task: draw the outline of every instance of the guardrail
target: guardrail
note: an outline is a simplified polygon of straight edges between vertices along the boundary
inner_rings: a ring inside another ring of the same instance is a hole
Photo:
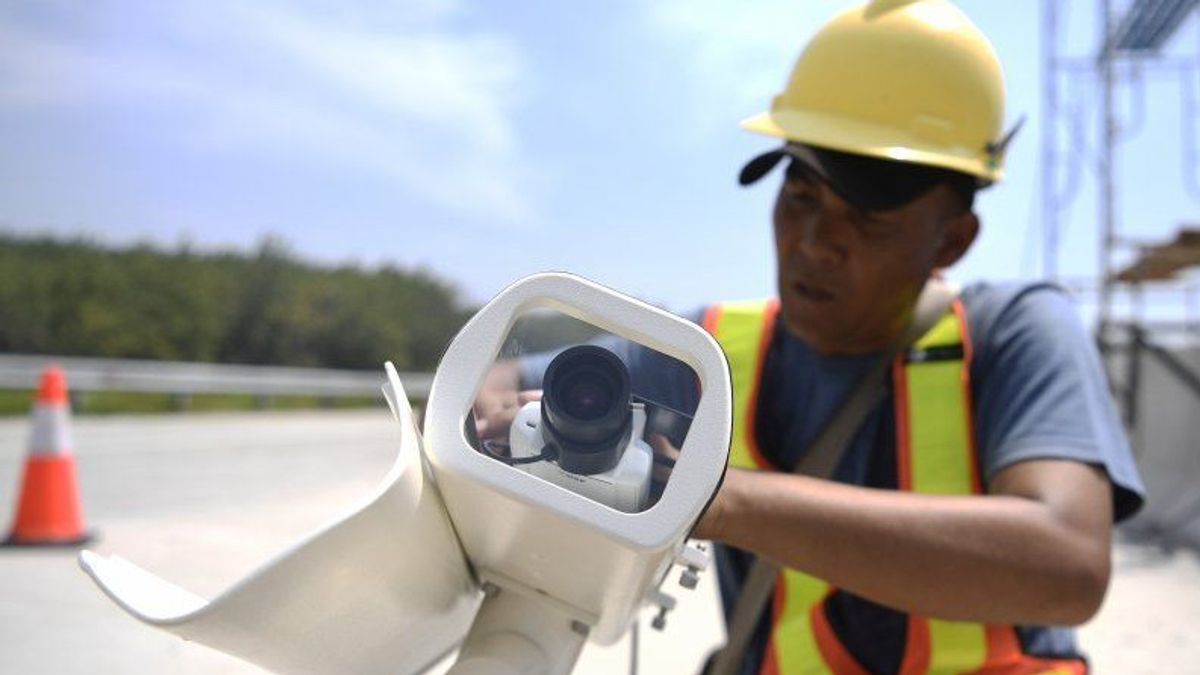
[[[129,359],[117,359],[15,354],[0,354],[0,389],[35,389],[40,371],[50,364],[56,364],[65,370],[72,392],[109,391],[172,394],[182,396],[201,394],[246,394],[267,398],[273,396],[315,396],[321,398],[378,396],[385,377],[382,366],[376,371],[215,364]],[[427,373],[401,373],[400,377],[410,398],[421,401],[427,398],[434,377]]]

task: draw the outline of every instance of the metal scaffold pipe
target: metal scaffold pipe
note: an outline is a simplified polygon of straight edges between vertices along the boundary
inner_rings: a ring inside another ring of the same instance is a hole
[[[1111,0],[1099,0],[1099,25],[1102,29],[1101,50],[1097,64],[1101,81],[1102,103],[1100,110],[1101,141],[1098,155],[1099,201],[1098,211],[1101,225],[1099,253],[1099,271],[1101,282],[1098,313],[1097,336],[1103,346],[1106,341],[1107,329],[1111,319],[1113,286],[1112,279],[1112,251],[1116,237],[1116,198],[1114,181],[1115,169],[1115,148],[1117,129],[1113,103],[1115,83],[1113,44],[1111,40],[1114,26]]]
[[[1059,155],[1057,144],[1058,108],[1058,66],[1057,62],[1058,0],[1043,0],[1042,47],[1044,51],[1042,119],[1043,152],[1041,172],[1043,247],[1043,273],[1046,278],[1057,279],[1058,217],[1057,170]]]

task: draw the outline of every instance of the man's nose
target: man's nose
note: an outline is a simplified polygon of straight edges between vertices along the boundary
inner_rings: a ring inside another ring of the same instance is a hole
[[[833,265],[841,263],[846,258],[846,245],[844,239],[846,235],[848,207],[828,186],[822,186],[820,205],[804,222],[800,235],[799,249],[814,262],[823,265]]]

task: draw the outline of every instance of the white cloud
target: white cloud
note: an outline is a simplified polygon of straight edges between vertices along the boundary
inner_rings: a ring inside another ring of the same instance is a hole
[[[748,117],[766,108],[774,94],[780,90],[801,47],[822,23],[846,4],[838,0],[762,0],[742,2],[715,0],[669,0],[644,4],[644,26],[689,66],[690,86],[689,99],[703,105],[711,114],[692,118],[693,127],[680,130],[693,137],[703,137],[726,127],[729,118]]]
[[[520,161],[521,148],[514,122],[528,69],[515,42],[502,35],[456,30],[453,25],[460,9],[454,1],[435,2],[418,10],[318,3],[280,3],[191,0],[164,7],[128,2],[94,5],[92,17],[76,6],[50,10],[49,20],[21,22],[0,17],[0,107],[60,107],[129,109],[133,115],[151,110],[166,123],[145,130],[192,152],[250,153],[317,166],[338,165],[344,170],[389,178],[445,207],[506,227],[534,217],[530,186],[537,179]]]

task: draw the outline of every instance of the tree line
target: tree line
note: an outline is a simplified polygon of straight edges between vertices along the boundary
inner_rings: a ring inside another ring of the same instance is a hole
[[[371,369],[390,359],[401,370],[432,371],[451,337],[473,312],[450,283],[424,270],[408,270],[389,265],[368,269],[356,265],[322,266],[298,258],[278,239],[265,239],[253,252],[196,252],[187,244],[171,250],[145,245],[113,249],[88,240],[17,236],[0,232],[0,352]]]

